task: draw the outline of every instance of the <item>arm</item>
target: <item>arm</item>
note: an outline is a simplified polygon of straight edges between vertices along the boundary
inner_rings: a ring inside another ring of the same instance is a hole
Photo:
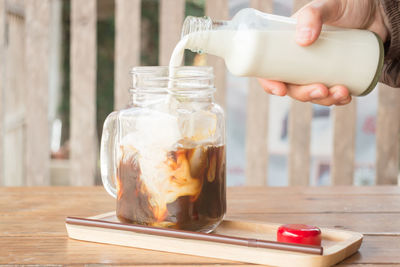
[[[386,26],[390,32],[390,38],[385,44],[386,55],[385,56],[385,61],[382,75],[380,81],[393,87],[400,87],[400,0],[381,0],[382,6],[383,11],[385,15],[384,18],[384,22]]]

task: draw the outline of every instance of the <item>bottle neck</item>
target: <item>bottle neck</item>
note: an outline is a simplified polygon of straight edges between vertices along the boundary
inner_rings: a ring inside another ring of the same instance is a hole
[[[228,29],[230,22],[221,20],[217,21],[212,19],[208,17],[198,17],[188,16],[183,23],[181,39],[185,39],[185,48],[198,53],[206,53],[214,55],[221,57],[224,57],[224,52],[226,48],[221,46],[220,33],[217,32],[217,30]]]

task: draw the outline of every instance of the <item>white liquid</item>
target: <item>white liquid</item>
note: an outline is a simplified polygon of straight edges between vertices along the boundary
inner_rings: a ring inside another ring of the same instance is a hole
[[[214,31],[195,32],[186,36],[178,43],[173,52],[170,61],[170,67],[181,65],[184,49],[195,49],[224,58],[227,67],[233,75],[260,77],[297,84],[323,83],[328,86],[340,84],[347,86],[353,95],[360,95],[368,88],[374,78],[378,67],[380,55],[379,41],[372,32],[361,30],[341,30],[323,31],[318,39],[312,46],[302,47],[296,44],[293,31],[224,30],[212,30]]]

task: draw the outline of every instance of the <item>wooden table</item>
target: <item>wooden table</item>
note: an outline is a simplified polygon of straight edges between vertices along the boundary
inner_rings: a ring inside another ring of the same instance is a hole
[[[174,265],[179,266],[204,265],[241,265],[241,263],[138,249],[78,241],[67,238],[64,222],[65,216],[90,216],[114,210],[114,200],[100,187],[23,187],[21,188],[0,188],[0,264],[72,264],[76,265],[97,263],[109,265],[111,264],[143,266]],[[360,252],[343,262],[342,266],[364,266],[389,266],[400,265],[400,187],[309,187],[283,188],[237,187],[228,189],[228,219],[244,219],[283,223],[296,222],[334,228],[347,229],[362,232],[365,236]]]

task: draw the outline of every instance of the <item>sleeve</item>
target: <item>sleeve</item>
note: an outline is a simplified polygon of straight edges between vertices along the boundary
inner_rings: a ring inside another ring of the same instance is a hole
[[[383,70],[380,81],[390,86],[395,87],[400,87],[400,0],[381,0],[382,6],[385,12],[386,20],[388,24],[391,35],[390,39],[385,44],[385,58]]]

